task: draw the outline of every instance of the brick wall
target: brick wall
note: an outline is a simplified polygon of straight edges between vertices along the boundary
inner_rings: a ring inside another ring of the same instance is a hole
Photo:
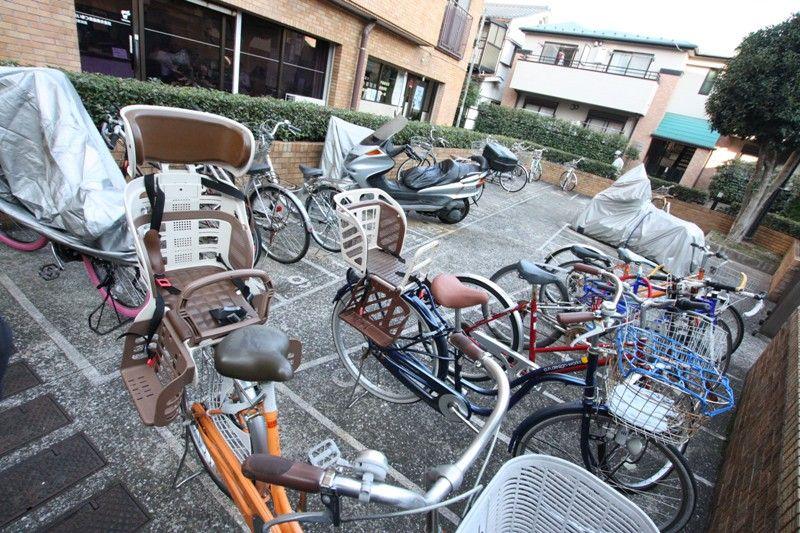
[[[671,97],[680,79],[680,75],[670,74],[662,72],[660,75],[657,89],[646,115],[639,120],[631,136],[630,144],[641,151],[640,159],[644,160],[652,138],[651,134],[656,130],[664,115],[668,106]]]
[[[320,164],[324,143],[312,142],[274,142],[270,153],[275,170],[281,180],[294,184],[298,184],[302,183],[302,175],[297,166],[301,164],[317,168]]]
[[[800,241],[795,239],[784,255],[783,259],[778,268],[772,277],[768,292],[769,299],[773,301],[779,301],[780,299],[800,277]]]
[[[773,339],[747,374],[716,487],[709,530],[713,533],[746,531],[795,532],[800,529],[800,408],[798,400],[800,389],[798,370],[800,363],[798,328],[800,314],[796,311]]]
[[[1,0],[0,5],[0,59],[11,59],[27,65],[60,67],[70,70],[80,70],[80,61],[78,51],[74,4],[72,0]]]

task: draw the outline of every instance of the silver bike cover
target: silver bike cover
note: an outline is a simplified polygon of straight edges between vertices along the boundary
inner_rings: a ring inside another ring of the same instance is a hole
[[[691,243],[705,245],[704,233],[697,225],[683,220],[655,207],[652,203],[651,185],[643,165],[638,165],[624,174],[610,187],[596,195],[587,207],[572,223],[572,227],[579,232],[613,246],[624,246],[660,264],[664,264],[671,273],[681,276],[691,273],[699,266],[700,257]]]
[[[0,69],[0,180],[0,197],[25,207],[42,225],[62,231],[86,244],[107,250],[129,250],[132,244],[127,240],[123,196],[125,181],[110,152],[92,121],[76,91],[64,73],[54,69],[9,67]]]
[[[344,175],[344,162],[348,153],[366,137],[374,133],[371,129],[353,124],[337,117],[331,117],[328,124],[328,128],[322,154],[321,167],[325,176],[332,179],[341,179]]]

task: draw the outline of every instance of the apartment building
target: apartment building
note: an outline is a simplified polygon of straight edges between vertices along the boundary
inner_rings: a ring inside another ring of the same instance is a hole
[[[705,102],[718,73],[725,65],[728,58],[703,55],[693,43],[618,32],[593,30],[574,24],[544,24],[519,28],[524,35],[522,51],[516,54],[510,78],[503,90],[502,104],[573,122],[578,126],[603,132],[624,134],[640,152],[649,175],[693,187],[706,188],[715,168],[723,162],[736,157],[751,159],[757,148],[740,139],[722,137],[712,129],[705,111]]]
[[[206,87],[244,94],[310,101],[327,105],[450,124],[454,119],[483,0],[192,0],[3,0],[0,4],[0,58],[19,61],[24,64],[43,65],[142,79],[156,78],[172,84]]]

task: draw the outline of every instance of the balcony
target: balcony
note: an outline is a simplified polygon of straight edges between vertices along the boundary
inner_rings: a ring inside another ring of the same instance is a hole
[[[630,70],[626,71],[617,67],[610,68],[606,65],[590,64],[573,61],[563,65],[556,65],[554,57],[524,56],[516,64],[510,85],[514,90],[547,96],[561,100],[568,100],[639,115],[646,114],[658,86],[658,73]]]
[[[459,60],[463,58],[470,32],[472,21],[472,16],[464,9],[452,1],[449,1],[446,6],[438,41],[437,49]]]

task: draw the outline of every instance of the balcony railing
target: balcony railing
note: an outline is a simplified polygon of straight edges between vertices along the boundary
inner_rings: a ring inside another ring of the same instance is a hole
[[[449,1],[446,6],[437,47],[441,51],[458,59],[462,59],[465,51],[472,23],[472,16],[464,9],[453,1]]]
[[[554,65],[564,67],[623,76],[657,81],[660,78],[658,72],[627,67],[616,66],[604,63],[584,62],[562,58],[560,64],[556,56],[548,55],[529,55],[522,56],[522,61],[527,61]]]

